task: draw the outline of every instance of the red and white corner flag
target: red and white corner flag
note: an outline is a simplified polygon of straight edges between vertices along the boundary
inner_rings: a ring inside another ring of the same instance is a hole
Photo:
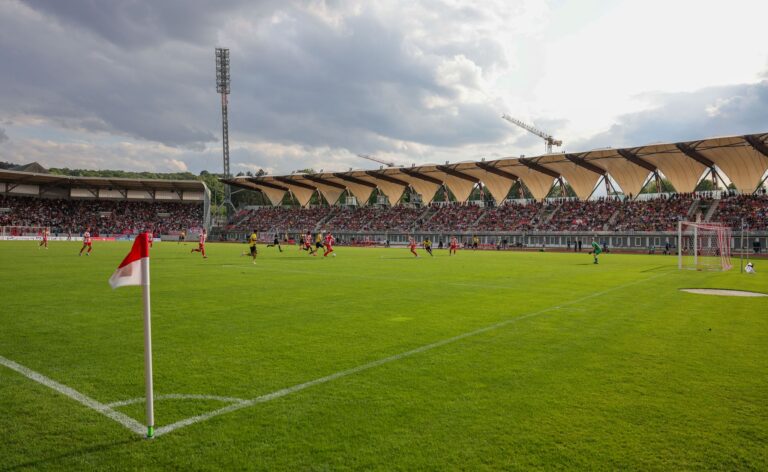
[[[113,289],[124,286],[141,285],[149,285],[149,278],[143,280],[141,267],[143,258],[149,260],[149,242],[148,233],[140,233],[137,237],[130,251],[110,278],[109,283]]]
[[[144,317],[145,381],[146,395],[147,438],[152,438],[154,434],[153,378],[152,369],[151,324],[150,291],[149,250],[151,246],[150,239],[150,233],[142,233],[137,236],[129,253],[120,264],[108,281],[113,289],[120,287],[135,285],[142,286]]]

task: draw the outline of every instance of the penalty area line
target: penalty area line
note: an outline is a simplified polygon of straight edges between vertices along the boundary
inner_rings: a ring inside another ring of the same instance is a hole
[[[374,368],[468,338],[492,331],[523,320],[531,318],[619,290],[664,276],[669,273],[663,273],[648,278],[614,287],[546,308],[501,321],[494,324],[432,343],[407,351],[309,381],[279,390],[199,415],[185,419],[169,425],[156,428],[154,436],[160,436],[177,430],[212,418],[273,400],[322,384]]]
[[[132,418],[122,413],[115,410],[109,406],[91,398],[67,386],[53,380],[43,375],[2,356],[0,356],[0,364],[71,399],[115,421],[134,433],[143,436],[146,434],[146,427]]]

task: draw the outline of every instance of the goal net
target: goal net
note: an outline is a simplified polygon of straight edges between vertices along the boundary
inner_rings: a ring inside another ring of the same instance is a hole
[[[678,269],[726,271],[732,268],[730,260],[731,238],[731,229],[720,223],[701,223],[685,221],[680,221],[678,225]]]
[[[0,226],[0,238],[7,239],[36,239],[42,238],[42,233],[45,227],[39,226]]]

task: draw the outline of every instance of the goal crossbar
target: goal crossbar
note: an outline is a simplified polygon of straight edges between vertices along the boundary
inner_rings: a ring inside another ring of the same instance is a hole
[[[723,224],[714,222],[704,223],[685,221],[679,221],[678,226],[678,269],[684,269],[725,271],[733,268],[730,261],[731,241],[731,229]]]

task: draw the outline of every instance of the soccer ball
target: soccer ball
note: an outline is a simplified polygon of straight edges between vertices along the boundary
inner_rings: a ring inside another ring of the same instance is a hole
[[[332,256],[335,257],[336,257],[336,253],[333,253]]]

